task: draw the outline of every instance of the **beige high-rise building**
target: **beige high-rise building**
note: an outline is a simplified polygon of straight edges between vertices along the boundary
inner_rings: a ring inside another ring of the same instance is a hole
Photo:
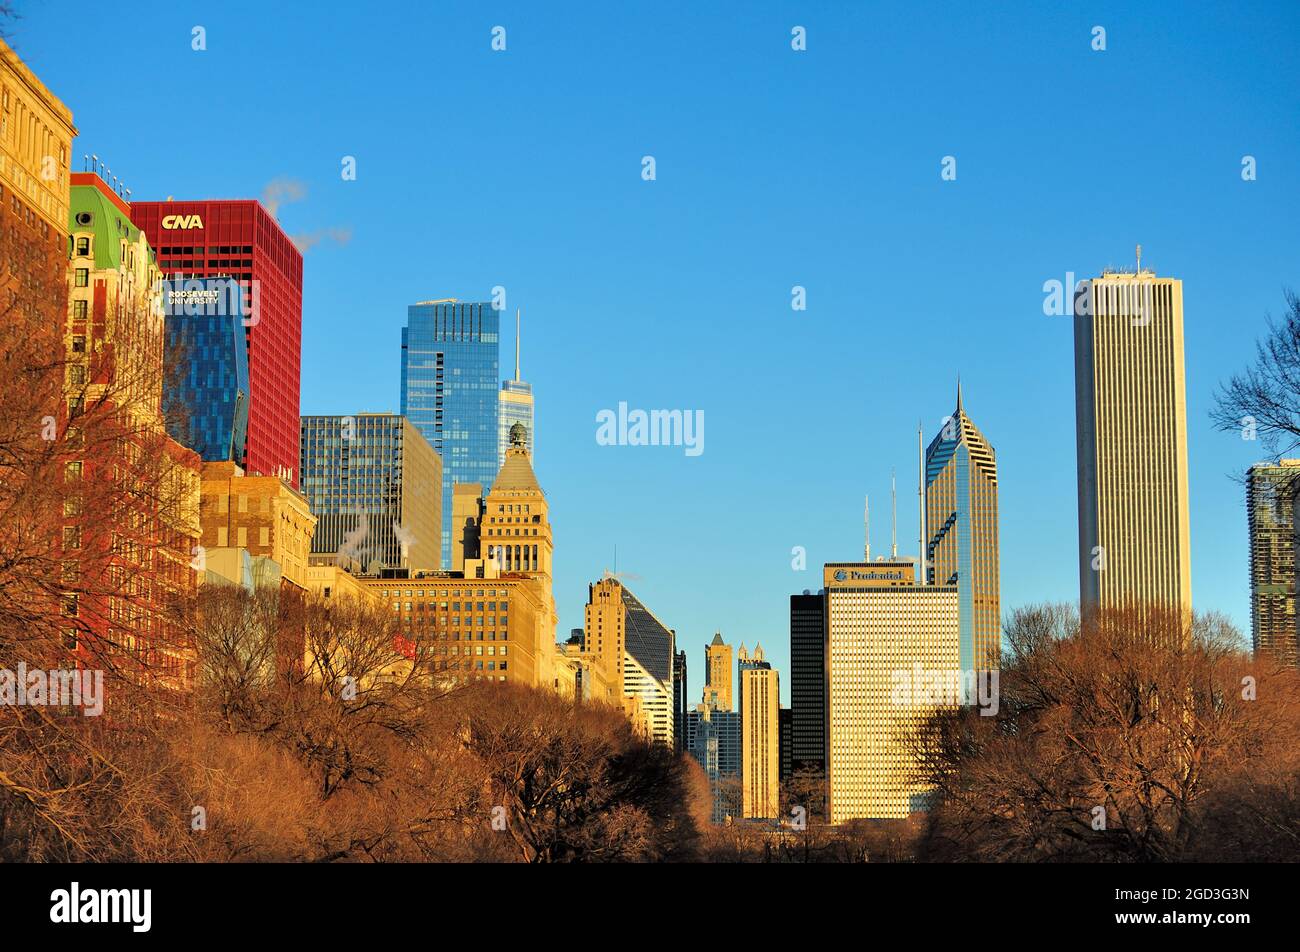
[[[912,774],[916,762],[909,746],[918,729],[940,704],[953,705],[961,699],[930,690],[937,682],[948,691],[960,674],[958,590],[956,585],[917,586],[913,560],[892,558],[869,563],[834,563],[824,566],[827,613],[827,766],[830,821],[836,823],[857,818],[901,818],[924,806],[927,791]]]
[[[594,669],[591,699],[621,706],[645,737],[671,747],[674,742],[673,678],[672,666],[675,649],[675,632],[667,627],[615,577],[607,576],[589,586],[589,599],[585,609],[584,655]]]
[[[761,643],[750,656],[742,644],[738,657],[738,683],[741,719],[741,761],[742,817],[774,819],[780,814],[780,796],[779,691],[778,672],[765,661]]]
[[[713,710],[731,711],[733,707],[732,667],[733,657],[733,650],[731,646],[724,643],[720,632],[715,632],[714,640],[705,648],[706,654],[705,683],[703,691],[703,702]]]
[[[1107,271],[1077,291],[1075,302],[1075,364],[1081,605],[1085,609],[1131,606],[1191,609],[1187,432],[1185,391],[1182,284],[1179,279],[1163,278],[1140,268],[1135,273]]]

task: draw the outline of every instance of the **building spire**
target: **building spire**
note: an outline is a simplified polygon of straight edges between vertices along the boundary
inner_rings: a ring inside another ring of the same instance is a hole
[[[962,410],[962,393],[961,388],[960,373],[957,374],[957,395],[956,408],[959,414]]]
[[[515,382],[519,382],[521,378],[520,375],[520,336],[521,314],[521,308],[517,308],[516,321],[516,337],[515,341],[516,347],[515,373],[514,378]]]

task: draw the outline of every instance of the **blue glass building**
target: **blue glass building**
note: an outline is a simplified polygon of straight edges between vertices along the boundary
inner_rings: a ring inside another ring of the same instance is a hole
[[[442,568],[451,565],[452,486],[457,483],[475,483],[491,487],[498,472],[498,412],[499,312],[489,303],[464,303],[453,300],[421,302],[408,307],[407,324],[402,330],[401,414],[409,419],[442,458]]]
[[[204,461],[232,461],[245,466],[250,387],[246,335],[243,323],[243,294],[237,282],[227,279],[180,279],[164,283],[163,293],[166,373],[163,402],[170,437],[197,452]]]

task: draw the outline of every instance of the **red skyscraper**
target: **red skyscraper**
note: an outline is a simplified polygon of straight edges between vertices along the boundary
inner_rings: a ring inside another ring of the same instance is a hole
[[[273,475],[286,470],[294,487],[298,484],[303,255],[270,215],[256,200],[212,200],[202,201],[133,202],[131,206],[132,220],[144,231],[166,278],[233,276],[245,287],[244,307],[251,397],[249,406],[246,459],[240,461],[248,472]]]

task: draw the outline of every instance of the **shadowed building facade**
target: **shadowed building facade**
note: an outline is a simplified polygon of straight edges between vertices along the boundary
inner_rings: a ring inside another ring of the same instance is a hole
[[[964,410],[959,382],[955,409],[924,452],[927,584],[956,585],[958,592],[961,670],[987,670],[999,667],[1001,633],[999,587],[998,483],[995,451]]]
[[[1107,271],[1078,291],[1075,302],[1075,371],[1079,525],[1079,573],[1082,610],[1144,606],[1191,613],[1187,431],[1185,389],[1182,282],[1139,269],[1136,273]]]
[[[1285,664],[1298,665],[1295,600],[1297,536],[1294,516],[1296,491],[1300,489],[1300,459],[1283,459],[1276,463],[1258,463],[1248,469],[1246,495],[1249,534],[1252,644],[1253,651],[1267,653]]]
[[[825,683],[826,629],[824,594],[806,594],[790,596],[791,688],[791,744],[790,757],[792,770],[813,770],[824,776],[826,761],[826,687]]]

